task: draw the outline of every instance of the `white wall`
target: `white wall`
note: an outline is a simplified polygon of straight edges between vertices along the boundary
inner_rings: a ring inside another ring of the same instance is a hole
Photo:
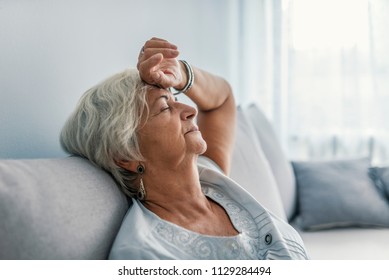
[[[153,36],[165,38],[178,45],[181,51],[181,56],[195,65],[216,73],[234,82],[235,67],[227,57],[238,49],[231,34],[236,31],[235,10],[236,0],[94,0],[68,0],[64,1],[44,0],[0,0],[0,158],[30,158],[63,156],[58,139],[61,127],[84,91],[106,77],[129,66],[134,67],[139,50],[145,40]]]

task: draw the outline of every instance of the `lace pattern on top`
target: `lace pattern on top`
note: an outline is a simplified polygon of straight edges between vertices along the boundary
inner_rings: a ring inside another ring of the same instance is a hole
[[[235,236],[225,236],[227,237],[203,235],[183,228],[179,226],[161,219],[155,229],[154,233],[172,245],[184,251],[190,258],[197,259],[258,259],[258,228],[253,218],[247,210],[215,186],[210,187],[204,184],[202,190],[204,194],[222,206],[228,214],[233,225],[238,230],[239,234]]]

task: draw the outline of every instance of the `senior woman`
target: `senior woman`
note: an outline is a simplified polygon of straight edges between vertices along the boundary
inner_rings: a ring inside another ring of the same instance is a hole
[[[137,69],[126,70],[111,77],[86,92],[61,132],[61,144],[69,153],[85,157],[111,174],[132,202],[112,247],[109,258],[114,259],[306,259],[307,255],[300,237],[294,229],[264,208],[242,188],[227,177],[229,172],[234,136],[236,106],[231,88],[225,80],[217,76],[189,65],[186,61],[178,60],[179,52],[176,46],[163,39],[153,38],[145,43],[138,57]],[[182,92],[191,99],[197,108],[178,102],[174,95],[175,91]]]

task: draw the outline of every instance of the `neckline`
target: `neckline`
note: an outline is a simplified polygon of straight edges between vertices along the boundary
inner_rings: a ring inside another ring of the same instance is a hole
[[[242,235],[242,230],[235,225],[230,214],[226,208],[218,201],[215,200],[225,210],[230,219],[232,224],[238,232],[238,234],[237,235],[229,236],[223,236],[213,235],[203,234],[183,227],[174,223],[161,218],[156,214],[144,206],[140,201],[136,200],[136,202],[141,208],[145,213],[151,216],[158,221],[158,223],[166,225],[170,227],[174,227],[176,229],[187,232],[188,234],[195,235],[199,237],[211,238],[216,239],[220,239],[224,240],[228,239],[233,240],[239,239]],[[210,199],[214,200],[214,199],[205,194]]]

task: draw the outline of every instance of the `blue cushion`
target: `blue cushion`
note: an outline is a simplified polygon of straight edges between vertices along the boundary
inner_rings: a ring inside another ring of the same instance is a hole
[[[298,222],[301,227],[306,230],[315,230],[339,227],[361,227],[380,226],[385,227],[389,226],[389,202],[376,187],[373,181],[369,176],[370,161],[367,159],[355,159],[351,160],[318,161],[312,162],[293,162],[293,166],[295,173],[297,182],[299,209],[299,217]]]

